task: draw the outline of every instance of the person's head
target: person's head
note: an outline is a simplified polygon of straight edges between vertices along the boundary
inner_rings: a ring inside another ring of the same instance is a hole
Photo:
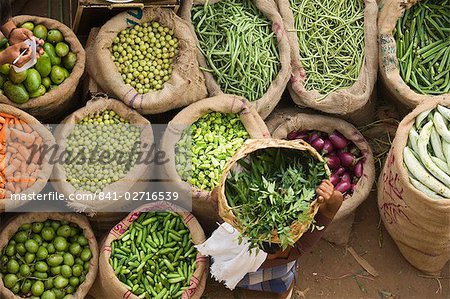
[[[7,22],[9,18],[11,18],[12,15],[11,6],[10,0],[0,0],[0,26],[1,26]]]

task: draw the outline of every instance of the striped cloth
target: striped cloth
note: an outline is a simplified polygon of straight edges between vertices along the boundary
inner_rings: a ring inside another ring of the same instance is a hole
[[[282,293],[286,292],[297,279],[297,261],[293,261],[286,264],[270,268],[261,268],[254,272],[249,273],[238,283],[237,287],[243,288],[256,291],[261,291],[278,293]]]

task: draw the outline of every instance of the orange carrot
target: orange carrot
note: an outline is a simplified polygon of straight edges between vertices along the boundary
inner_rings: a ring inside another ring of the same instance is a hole
[[[10,129],[12,136],[17,138],[20,142],[23,142],[28,144],[32,144],[35,140],[35,136],[32,134],[28,134],[13,128]]]
[[[31,133],[33,132],[32,128],[25,122],[26,121],[20,120],[21,123],[23,128],[26,133]]]

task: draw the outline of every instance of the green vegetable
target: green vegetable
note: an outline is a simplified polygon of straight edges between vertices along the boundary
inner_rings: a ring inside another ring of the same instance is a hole
[[[301,63],[306,72],[305,86],[307,90],[316,90],[320,93],[327,94],[337,90],[350,87],[356,82],[363,64],[365,55],[364,30],[364,5],[362,0],[349,1],[333,0],[316,1],[312,0],[301,1],[297,0],[290,0],[290,6],[293,12],[298,39],[301,59]]]
[[[143,94],[147,93],[153,90],[161,90],[165,82],[170,80],[173,68],[173,61],[178,52],[178,39],[174,36],[174,32],[170,28],[163,26],[154,20],[153,22],[134,26],[121,31],[119,35],[114,40],[110,50],[114,61],[118,70],[122,75],[123,81],[134,88],[138,93]]]
[[[183,133],[176,146],[176,166],[181,178],[202,190],[212,190],[218,183],[223,169],[226,163],[235,152],[245,141],[250,137],[237,114],[225,114],[217,112],[211,112],[201,117],[188,128]]]
[[[124,177],[135,164],[138,156],[136,148],[140,148],[140,128],[131,124],[126,120],[112,110],[105,110],[85,117],[77,124],[67,138],[66,150],[71,158],[67,160],[64,166],[67,176],[67,180],[78,190],[83,190],[93,192],[103,190],[104,187]],[[88,241],[84,238],[77,241],[82,247]],[[108,160],[104,157],[109,154]]]
[[[197,252],[188,229],[179,215],[171,212],[149,212],[141,214],[122,236],[111,242],[111,256],[109,261],[117,277],[127,289],[140,298],[180,298],[184,292],[189,286],[191,277],[196,268],[196,260]]]
[[[290,225],[295,221],[302,223],[312,223],[314,217],[309,213],[310,205],[316,197],[316,189],[322,181],[327,178],[325,163],[320,162],[304,151],[271,148],[257,150],[238,162],[243,169],[239,172],[233,170],[226,181],[225,192],[228,203],[235,215],[242,224],[241,236],[249,238],[250,246],[262,248],[264,242],[272,242],[272,232],[277,231],[281,247],[285,249],[294,243],[291,232]]]
[[[62,298],[67,294],[73,294],[81,283],[81,276],[85,277],[92,254],[88,244],[83,245],[82,250],[75,250],[74,254],[67,252],[68,248],[80,246],[77,241],[82,237],[82,231],[76,224],[63,221],[48,221],[23,225],[9,241],[8,245],[0,250],[0,277],[6,287],[19,296],[25,298],[39,298],[43,299]],[[54,242],[58,252],[48,255],[48,250]],[[82,265],[74,266],[74,258],[83,258]],[[53,231],[57,228],[57,234]]]
[[[394,37],[396,41],[397,52],[397,56],[399,63],[400,75],[406,84],[417,93],[431,95],[438,95],[450,92],[450,20],[449,16],[450,8],[450,3],[447,1],[435,0],[424,0],[416,3],[409,9],[407,9],[402,17],[398,19],[394,33]]]
[[[194,6],[192,10],[192,20],[199,42],[199,47],[206,59],[209,68],[204,70],[212,73],[216,81],[225,93],[236,94],[246,98],[250,101],[254,101],[262,97],[267,91],[272,82],[276,77],[281,67],[275,34],[272,30],[272,23],[256,6],[251,0],[223,0],[214,4],[209,4]]]

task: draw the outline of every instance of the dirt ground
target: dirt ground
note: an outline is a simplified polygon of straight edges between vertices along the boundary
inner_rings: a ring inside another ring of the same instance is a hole
[[[427,278],[404,259],[393,241],[380,224],[379,214],[376,203],[376,196],[373,192],[370,197],[359,207],[348,246],[351,247],[377,270],[379,277],[371,277],[356,261],[344,247],[337,246],[322,239],[313,252],[302,257],[300,261],[300,268],[299,279],[294,298],[305,298],[309,299],[322,298],[342,299],[365,298],[397,299],[450,298],[450,264],[446,265],[439,279]],[[256,298],[262,299],[277,298],[266,294],[245,292],[241,290],[230,291],[224,288],[222,284],[210,279],[203,297],[207,299]],[[32,14],[45,16],[47,11],[47,1],[38,1],[16,0],[14,9],[16,13],[25,14]],[[58,1],[54,0],[53,6],[54,17],[58,17]],[[65,20],[69,20],[68,1],[65,0]]]

